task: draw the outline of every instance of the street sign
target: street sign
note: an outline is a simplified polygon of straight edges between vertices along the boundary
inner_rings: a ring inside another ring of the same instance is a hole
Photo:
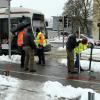
[[[7,8],[9,5],[9,0],[0,0],[0,8]]]

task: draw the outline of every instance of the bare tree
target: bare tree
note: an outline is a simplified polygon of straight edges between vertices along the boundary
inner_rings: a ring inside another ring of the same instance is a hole
[[[77,26],[78,28],[80,24],[82,32],[83,33],[89,33],[90,30],[88,26],[89,22],[88,24],[89,20],[89,18],[90,20],[93,13],[93,11],[92,0],[69,0],[65,3],[63,15],[66,15],[70,17],[72,21],[73,29],[74,29],[77,24]]]

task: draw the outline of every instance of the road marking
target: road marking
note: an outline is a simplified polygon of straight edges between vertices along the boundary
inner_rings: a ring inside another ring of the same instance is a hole
[[[97,84],[100,85],[100,80],[96,81],[98,82],[95,81],[95,82],[88,80],[83,80],[72,78],[73,79],[66,77],[68,78],[64,77],[66,78],[60,77],[59,77],[51,75],[44,75],[33,73],[24,72],[16,71],[10,71],[10,72],[22,74],[31,75],[35,76],[48,77],[53,79],[57,79],[69,81],[69,80],[77,82],[81,82],[91,84],[89,83],[93,84]],[[4,71],[4,69],[0,69],[2,71]]]

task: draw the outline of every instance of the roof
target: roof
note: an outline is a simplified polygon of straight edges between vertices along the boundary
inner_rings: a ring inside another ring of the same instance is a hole
[[[21,7],[12,7],[11,9],[11,13],[30,13],[43,14],[42,12],[32,9],[25,8]],[[0,14],[4,14],[7,10],[7,8],[0,8]]]

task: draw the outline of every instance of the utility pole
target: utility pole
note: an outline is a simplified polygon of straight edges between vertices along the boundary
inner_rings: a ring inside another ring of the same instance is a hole
[[[10,1],[12,0],[8,0],[8,24],[9,36],[9,57],[11,60],[11,32],[10,29],[11,31],[11,27],[10,14]]]
[[[64,16],[62,17],[63,21],[62,20],[63,23],[63,49],[64,47]]]
[[[80,46],[78,46],[78,50],[79,56],[78,54],[79,58],[78,61],[79,59],[79,67],[78,71],[80,74],[80,68],[81,70],[80,65]],[[80,25],[79,27],[79,36],[78,37],[80,41]]]
[[[60,35],[59,24],[59,17],[58,15],[57,22],[57,24],[58,36],[60,40]]]

